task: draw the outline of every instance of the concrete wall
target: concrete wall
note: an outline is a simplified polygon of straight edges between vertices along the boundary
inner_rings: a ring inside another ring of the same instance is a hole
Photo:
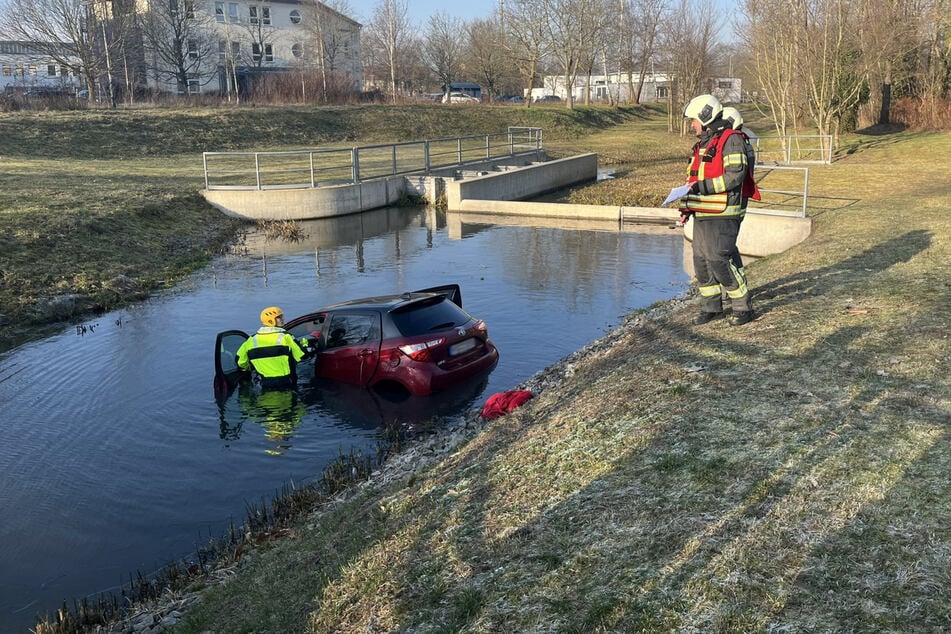
[[[749,209],[742,224],[737,241],[737,247],[741,254],[756,257],[763,257],[782,252],[803,241],[811,234],[812,218],[802,217],[763,210]],[[685,236],[688,240],[693,241],[694,220],[690,220],[685,227]]]
[[[251,220],[298,220],[334,217],[393,205],[398,202],[406,188],[403,177],[392,177],[357,184],[301,189],[234,190],[219,189],[201,191],[208,202],[228,215]]]
[[[446,181],[446,195],[448,210],[460,209],[461,201],[468,199],[493,200],[521,200],[576,183],[597,180],[597,155],[592,153],[541,163],[518,169],[455,181]]]

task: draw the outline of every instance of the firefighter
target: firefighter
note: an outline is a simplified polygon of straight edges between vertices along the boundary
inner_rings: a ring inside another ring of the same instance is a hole
[[[259,381],[262,389],[274,389],[291,388],[296,385],[296,364],[304,358],[305,353],[293,336],[284,330],[283,311],[278,307],[273,306],[264,309],[260,316],[262,325],[257,332],[246,340],[237,351],[237,365],[244,370],[251,370],[255,381]],[[302,342],[306,346],[306,340]]]
[[[732,307],[729,323],[733,326],[741,326],[753,320],[754,316],[747,281],[733,257],[738,254],[736,243],[743,212],[744,187],[752,194],[754,184],[748,168],[744,139],[722,115],[723,107],[716,97],[706,94],[695,97],[685,107],[684,116],[699,139],[693,149],[687,181],[691,191],[680,202],[681,214],[694,217],[693,261],[701,299],[701,310],[693,324],[701,325],[725,316],[721,291],[725,290]]]
[[[744,125],[744,120],[741,114],[735,107],[723,107],[722,118],[729,122],[732,128],[743,136],[750,179],[754,178],[754,167],[756,163],[755,150],[751,141],[751,132]],[[754,187],[754,192],[749,192],[745,186],[742,199],[740,221],[744,218],[751,197],[760,201],[759,189]],[[745,278],[745,270],[738,250],[734,257],[734,263]],[[727,295],[724,290],[723,296]]]

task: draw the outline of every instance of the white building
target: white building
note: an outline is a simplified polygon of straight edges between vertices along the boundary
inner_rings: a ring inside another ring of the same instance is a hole
[[[198,62],[186,87],[189,93],[226,92],[249,89],[256,79],[264,75],[280,72],[292,72],[298,75],[310,73],[319,75],[324,82],[330,76],[337,83],[344,82],[353,90],[359,91],[362,83],[360,31],[363,25],[319,2],[294,0],[237,1],[227,0],[195,0],[194,15],[209,39],[194,36],[187,43],[189,58]],[[167,73],[155,72],[161,64],[153,53],[149,61],[152,66],[151,78],[161,90],[184,92],[184,87]]]
[[[592,102],[607,102],[611,96],[623,103],[632,103],[631,87],[636,93],[640,79],[640,73],[633,73],[629,80],[628,73],[615,73],[608,75],[590,75],[590,84],[588,75],[577,76],[571,89],[572,100],[576,103],[584,103],[586,93]],[[639,102],[644,103],[667,102],[671,95],[670,91],[676,83],[676,77],[661,73],[648,73],[644,75]],[[738,78],[713,78],[708,81],[711,93],[718,97],[723,103],[741,102],[742,80]],[[543,78],[543,88],[532,88],[532,99],[547,95],[554,95],[566,100],[568,93],[564,75],[550,75]]]
[[[10,92],[49,91],[72,95],[80,88],[80,77],[50,57],[42,48],[31,42],[0,40],[0,91]]]

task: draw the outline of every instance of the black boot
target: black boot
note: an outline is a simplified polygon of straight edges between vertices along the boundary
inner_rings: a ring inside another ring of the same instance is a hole
[[[755,316],[753,311],[743,311],[739,312],[734,312],[729,319],[729,324],[732,326],[739,326],[744,325],[752,321]]]
[[[693,325],[702,325],[721,318],[725,315],[722,311],[720,312],[701,312],[693,321]]]

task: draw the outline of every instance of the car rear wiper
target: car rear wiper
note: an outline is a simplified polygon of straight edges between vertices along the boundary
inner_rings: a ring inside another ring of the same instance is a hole
[[[455,324],[455,322],[450,321],[431,327],[429,331],[434,331],[453,327]]]

